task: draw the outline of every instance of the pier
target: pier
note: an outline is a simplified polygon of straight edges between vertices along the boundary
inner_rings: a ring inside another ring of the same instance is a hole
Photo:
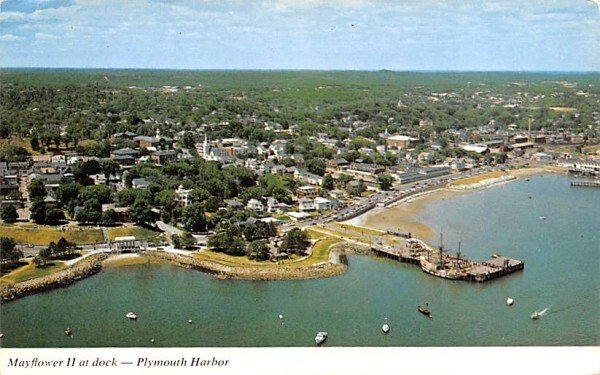
[[[447,279],[477,282],[484,282],[508,275],[517,271],[523,270],[525,265],[522,261],[501,256],[497,254],[492,255],[490,259],[483,262],[479,263],[460,257],[460,250],[455,257],[447,254],[440,250],[431,248],[418,239],[408,239],[404,249],[381,246],[371,246],[371,251],[374,255],[394,260],[399,262],[412,264],[420,266],[423,271],[431,275]]]
[[[579,180],[577,181],[572,181],[571,184],[572,187],[593,187],[600,188],[600,180]]]

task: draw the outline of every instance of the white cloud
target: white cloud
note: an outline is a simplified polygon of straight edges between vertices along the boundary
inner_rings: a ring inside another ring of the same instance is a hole
[[[5,35],[0,35],[0,41],[9,41],[7,42],[24,40],[27,38],[24,38],[24,37],[11,34],[3,34]]]
[[[56,40],[60,39],[60,37],[56,35],[45,33],[44,33],[38,32],[40,33],[35,33],[35,39],[40,40]]]

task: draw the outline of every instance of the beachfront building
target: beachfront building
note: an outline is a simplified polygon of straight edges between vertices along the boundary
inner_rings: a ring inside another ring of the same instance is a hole
[[[111,247],[112,251],[116,253],[131,253],[136,252],[140,250],[140,246],[136,240],[135,236],[123,236],[121,237],[115,237]]]
[[[332,202],[328,199],[321,197],[317,197],[314,201],[314,206],[317,211],[324,211],[329,210],[333,208],[333,206]]]

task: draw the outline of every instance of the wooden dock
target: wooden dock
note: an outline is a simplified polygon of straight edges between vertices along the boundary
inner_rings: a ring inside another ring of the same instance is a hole
[[[600,180],[579,180],[577,181],[572,181],[571,184],[572,187],[593,187],[600,188]]]
[[[522,261],[505,257],[495,254],[489,260],[479,263],[455,256],[451,256],[437,250],[429,247],[419,240],[415,240],[404,249],[394,248],[379,246],[372,246],[371,251],[374,255],[398,261],[399,262],[413,264],[421,267],[423,271],[434,276],[454,280],[460,280],[476,282],[484,282],[508,275],[517,271],[523,270],[525,265]]]

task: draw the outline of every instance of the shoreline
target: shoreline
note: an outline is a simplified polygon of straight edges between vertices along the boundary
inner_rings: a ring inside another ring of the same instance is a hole
[[[410,232],[412,236],[420,239],[427,243],[433,240],[435,236],[435,231],[425,223],[420,220],[419,216],[426,206],[441,200],[449,199],[459,195],[471,193],[498,186],[519,180],[520,178],[543,174],[562,174],[566,172],[562,168],[554,166],[537,166],[528,168],[508,170],[506,177],[485,179],[474,184],[464,185],[469,187],[455,188],[446,186],[412,195],[398,201],[387,207],[374,209],[348,221],[347,223],[385,231],[390,230],[398,230],[404,233]]]
[[[101,271],[103,267],[116,267],[139,264],[155,264],[165,262],[184,268],[193,269],[210,274],[219,279],[250,280],[304,280],[337,276],[345,272],[348,266],[347,255],[368,253],[370,249],[345,241],[332,244],[328,249],[329,255],[328,261],[304,267],[260,267],[227,266],[208,260],[200,260],[190,256],[172,252],[158,251],[147,251],[139,253],[113,255],[100,252],[88,254],[65,270],[45,276],[5,286],[0,289],[0,303],[10,302],[30,295],[68,286],[78,281],[91,276]],[[431,241],[435,233],[432,228],[418,220],[418,216],[425,206],[437,201],[453,197],[457,195],[481,190],[518,180],[519,178],[547,173],[564,173],[563,169],[553,166],[545,166],[511,170],[507,172],[508,178],[493,178],[481,180],[467,188],[456,189],[444,187],[411,195],[385,208],[376,208],[345,222],[351,224],[384,231],[399,229],[403,232],[410,232],[412,236],[426,242]]]
[[[244,267],[226,266],[215,262],[197,259],[193,257],[169,252],[159,251],[155,251],[147,252],[141,256],[149,258],[151,262],[157,260],[165,261],[180,267],[196,270],[213,275],[216,279],[229,280],[279,281],[288,280],[305,280],[337,276],[345,272],[347,268],[347,262],[343,260],[344,255],[354,253],[361,253],[357,246],[344,242],[339,242],[329,246],[329,260],[309,266],[296,268],[292,267]]]

